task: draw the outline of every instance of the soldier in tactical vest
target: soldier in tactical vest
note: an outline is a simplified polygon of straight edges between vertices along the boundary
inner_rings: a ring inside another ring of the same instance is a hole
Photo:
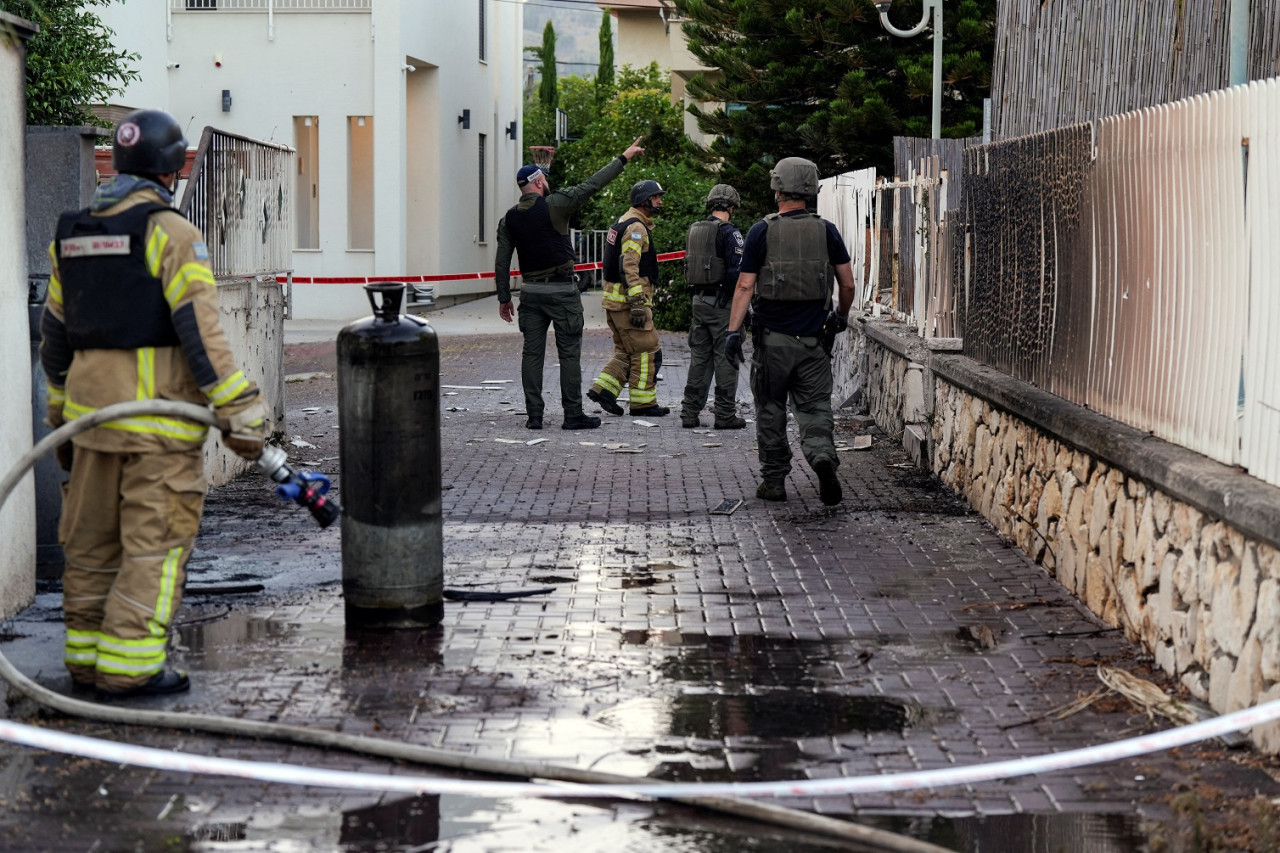
[[[612,414],[623,415],[623,410],[617,399],[623,387],[628,387],[631,416],[666,416],[671,410],[657,403],[656,382],[662,359],[659,336],[652,319],[652,300],[658,277],[657,253],[651,238],[654,216],[661,207],[664,191],[656,180],[644,180],[635,184],[630,191],[631,208],[608,230],[603,262],[604,284],[603,304],[614,342],[614,353],[588,391],[588,397]]]
[[[262,453],[269,414],[257,387],[235,365],[219,320],[219,304],[206,246],[198,229],[172,206],[172,192],[189,147],[177,122],[163,111],[143,110],[129,114],[114,131],[112,162],[119,175],[98,189],[89,208],[61,215],[51,249],[52,269],[41,324],[41,362],[48,379],[47,423],[54,428],[115,403],[150,399],[213,405],[226,447],[251,461]],[[142,415],[108,422],[81,433],[59,448],[59,461],[71,474],[64,496],[59,536],[64,545],[63,606],[66,631],[65,663],[77,688],[96,688],[100,697],[179,693],[189,688],[187,674],[166,669],[167,633],[182,598],[185,570],[203,511],[205,425],[178,418]]]
[[[600,426],[600,418],[584,415],[581,392],[581,341],[584,322],[580,291],[574,270],[576,257],[569,235],[570,219],[591,197],[619,175],[630,160],[643,152],[639,137],[622,154],[578,186],[553,191],[546,174],[536,165],[526,165],[517,171],[517,183],[522,193],[519,202],[509,210],[498,225],[495,276],[500,318],[509,323],[514,315],[510,284],[510,270],[513,254],[518,252],[522,285],[520,291],[519,328],[524,337],[521,370],[528,429],[542,429],[545,404],[542,394],[544,361],[548,328],[553,326],[560,363],[561,400],[564,417],[562,429],[592,429]]]
[[[751,386],[756,406],[758,449],[762,479],[756,497],[771,501],[786,501],[785,479],[791,469],[791,452],[786,433],[788,399],[799,427],[801,453],[818,477],[820,500],[830,506],[843,500],[833,436],[831,349],[836,334],[845,330],[855,291],[849,255],[837,227],[807,210],[818,194],[818,169],[811,161],[793,157],[780,160],[770,174],[778,211],[752,226],[747,236],[725,344],[726,357],[740,365],[743,360],[742,326],[750,306],[753,310]],[[839,285],[836,311],[831,311],[833,279]]]
[[[685,429],[701,426],[699,415],[706,403],[713,375],[715,380],[714,425],[716,429],[743,429],[747,422],[736,413],[738,366],[729,362],[724,352],[724,339],[727,333],[731,304],[741,262],[744,242],[741,232],[730,220],[733,212],[740,203],[740,195],[733,186],[718,183],[710,191],[705,201],[709,216],[691,225],[687,236],[685,265],[686,281],[693,292],[689,335],[690,363],[681,409],[681,424]]]

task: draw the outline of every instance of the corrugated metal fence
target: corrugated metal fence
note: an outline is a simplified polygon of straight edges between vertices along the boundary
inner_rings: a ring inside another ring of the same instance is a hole
[[[1228,86],[1228,0],[1133,0],[1129,2],[1087,2],[1083,0],[1036,2],[1029,0],[1000,0],[992,73],[993,139],[1007,139],[1175,100]],[[1251,0],[1247,68],[1249,79],[1265,79],[1280,73],[1280,1]]]
[[[1273,209],[1280,192],[1280,81],[1270,80],[966,151],[961,209],[941,218],[937,229],[917,228],[904,246],[940,257],[897,291],[914,294],[893,304],[928,336],[949,336],[944,310],[950,302],[966,355],[1054,394],[1280,485],[1280,301],[1280,216]],[[854,226],[843,231],[854,249],[864,242],[874,260],[879,210],[891,204],[872,200],[841,194]],[[877,188],[881,198],[899,188],[882,182]],[[839,179],[867,184],[864,172]],[[869,230],[865,242],[856,236],[858,226]],[[928,185],[929,172],[913,180]]]
[[[216,278],[285,275],[292,270],[293,216],[293,175],[294,151],[286,146],[261,141],[206,127],[203,132],[179,208],[204,234],[210,253],[210,261]]]

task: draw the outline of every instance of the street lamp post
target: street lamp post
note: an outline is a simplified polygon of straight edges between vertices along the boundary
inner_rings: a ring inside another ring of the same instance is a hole
[[[922,0],[923,15],[919,23],[911,30],[900,30],[888,20],[888,12],[892,4],[892,0],[875,0],[874,4],[880,18],[880,23],[886,31],[895,36],[905,38],[913,37],[923,31],[928,24],[931,11],[933,16],[933,75],[931,136],[935,139],[941,138],[941,90],[942,68],[943,15],[942,0]]]

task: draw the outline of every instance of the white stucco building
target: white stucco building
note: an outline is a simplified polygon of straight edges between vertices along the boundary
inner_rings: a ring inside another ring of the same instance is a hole
[[[521,83],[523,10],[520,4],[495,0],[127,0],[98,12],[115,33],[117,46],[140,54],[140,78],[119,98],[122,106],[166,108],[184,124],[193,146],[205,125],[249,137],[283,143],[297,149],[295,275],[303,279],[462,274],[492,271],[497,221],[515,196],[514,175],[523,160]],[[347,319],[370,313],[360,281],[296,284],[293,317]],[[437,282],[440,298],[492,290],[492,278]]]
[[[613,6],[604,0],[599,0],[598,6],[609,9],[615,20],[616,43],[615,68],[627,65],[641,69],[653,62],[670,74],[671,96],[673,101],[685,108],[684,129],[686,136],[703,147],[711,142],[712,136],[701,132],[694,117],[688,114],[687,108],[692,102],[707,110],[716,108],[719,104],[696,101],[687,94],[687,81],[699,72],[712,80],[720,74],[719,70],[703,66],[688,49],[687,40],[681,26],[683,19],[670,0],[629,0],[625,6]]]

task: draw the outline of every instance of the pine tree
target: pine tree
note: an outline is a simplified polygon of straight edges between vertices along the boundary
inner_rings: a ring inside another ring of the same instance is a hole
[[[614,56],[613,37],[610,10],[604,9],[602,15],[602,20],[599,31],[599,51],[598,68],[595,83],[598,102],[603,102],[612,97],[614,86]]]
[[[803,156],[816,162],[823,176],[870,166],[891,171],[893,135],[929,136],[932,92],[932,41],[928,32],[911,39],[899,39],[883,30],[871,0],[675,0],[676,7],[687,19],[683,26],[691,53],[706,66],[720,71],[691,78],[687,91],[698,100],[724,105],[710,110],[693,109],[702,131],[717,134],[711,151],[723,160],[722,177],[754,201],[768,207],[768,168],[785,156]],[[948,6],[944,22],[943,136],[973,136],[981,126],[982,102],[989,89],[996,0],[962,0]],[[892,13],[899,27],[914,25],[903,2]]]
[[[539,92],[539,99],[548,112],[553,114],[558,104],[558,74],[556,62],[556,34],[552,23],[549,19],[544,27],[542,46],[540,51],[541,69],[542,77]]]

